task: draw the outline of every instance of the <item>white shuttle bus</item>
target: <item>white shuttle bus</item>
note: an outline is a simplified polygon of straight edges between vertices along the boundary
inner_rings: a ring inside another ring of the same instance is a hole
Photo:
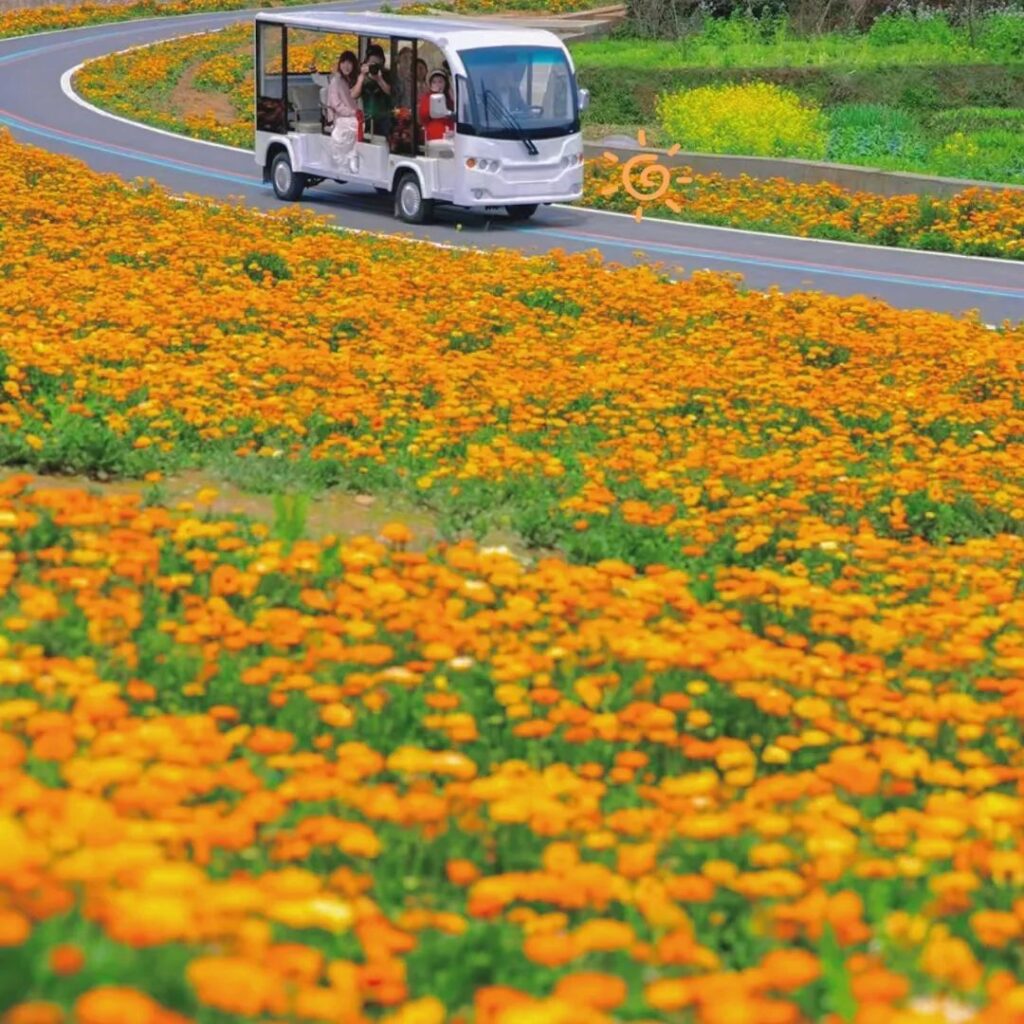
[[[580,199],[583,191],[583,152],[579,117],[589,98],[578,86],[569,51],[554,33],[439,18],[363,13],[289,13],[279,10],[255,16],[255,160],[281,200],[296,201],[306,187],[328,181],[367,184],[392,195],[395,215],[410,223],[427,223],[439,203],[471,208],[503,208],[513,220],[529,219],[539,205]],[[332,136],[328,88],[343,53],[352,54],[359,69],[368,69],[373,85],[361,87],[359,132],[342,163]],[[432,96],[428,81],[442,71],[449,87]]]

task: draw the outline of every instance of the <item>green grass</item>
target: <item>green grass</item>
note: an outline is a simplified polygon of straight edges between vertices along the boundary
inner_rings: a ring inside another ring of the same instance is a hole
[[[576,44],[572,48],[578,68],[627,68],[668,69],[684,67],[725,68],[831,67],[870,68],[887,66],[1010,63],[1024,62],[1024,11],[1021,16],[1005,15],[987,17],[976,31],[973,45],[966,29],[952,27],[942,18],[920,21],[907,17],[881,17],[869,32],[860,34],[831,33],[813,37],[797,37],[784,21],[762,22],[747,17],[707,22],[702,31],[676,40],[644,40],[623,35]]]

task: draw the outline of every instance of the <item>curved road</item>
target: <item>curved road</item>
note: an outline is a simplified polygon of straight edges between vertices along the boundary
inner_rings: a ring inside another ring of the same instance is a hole
[[[435,242],[486,247],[506,247],[534,253],[559,248],[569,251],[600,250],[607,260],[618,263],[653,262],[678,278],[700,268],[741,273],[751,288],[815,289],[841,295],[870,295],[902,307],[961,313],[976,310],[989,324],[1024,322],[1024,263],[898,250],[682,224],[568,207],[543,207],[528,225],[512,225],[499,215],[492,218],[454,209],[443,210],[434,225],[413,228],[392,219],[390,201],[362,188],[324,185],[308,191],[302,201],[347,227],[387,234],[410,233]],[[22,141],[80,158],[99,171],[156,179],[176,193],[241,196],[254,207],[270,208],[279,204],[269,186],[263,184],[250,152],[203,143],[106,116],[75,101],[67,88],[71,70],[82,62],[112,51],[249,20],[253,12],[236,11],[127,22],[0,40],[0,122]],[[372,2],[320,5],[318,9],[359,10],[374,7]]]

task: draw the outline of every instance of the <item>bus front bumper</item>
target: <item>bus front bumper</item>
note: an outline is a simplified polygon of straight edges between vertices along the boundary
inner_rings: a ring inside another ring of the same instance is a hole
[[[580,200],[583,196],[583,187],[569,191],[562,190],[548,192],[528,193],[517,191],[505,194],[484,189],[474,189],[459,196],[455,201],[457,205],[469,208],[480,208],[517,205],[540,205],[558,203],[569,203]]]

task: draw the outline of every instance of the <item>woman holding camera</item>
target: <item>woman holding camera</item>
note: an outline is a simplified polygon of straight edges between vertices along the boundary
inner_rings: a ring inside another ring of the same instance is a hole
[[[372,44],[367,48],[365,62],[362,67],[364,82],[361,94],[367,134],[382,135],[387,136],[390,131],[390,120],[392,88],[385,66],[385,58],[383,48],[377,44]]]

